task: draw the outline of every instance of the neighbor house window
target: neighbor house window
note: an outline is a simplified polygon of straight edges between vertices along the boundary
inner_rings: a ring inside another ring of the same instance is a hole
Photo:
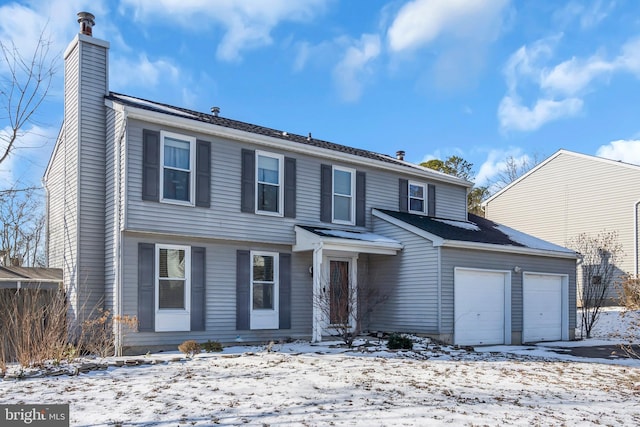
[[[283,201],[284,194],[282,189],[283,175],[283,156],[257,151],[256,154],[256,184],[257,189],[256,196],[256,200],[257,212],[278,215],[282,215]]]
[[[413,182],[409,182],[408,191],[409,211],[416,213],[425,213],[426,201],[426,185]]]
[[[190,277],[191,261],[190,246],[156,245],[156,331],[184,331],[190,329]]]
[[[195,145],[196,139],[192,137],[161,131],[161,163],[162,167],[161,178],[162,200],[183,204],[193,204],[195,175],[194,171],[195,157]]]
[[[278,279],[279,273],[278,269],[279,261],[278,253],[262,252],[252,252],[251,293],[250,299],[251,307],[251,329],[278,329]]]
[[[354,213],[355,207],[354,199],[355,189],[355,171],[351,169],[334,167],[333,172],[333,222],[354,225]]]

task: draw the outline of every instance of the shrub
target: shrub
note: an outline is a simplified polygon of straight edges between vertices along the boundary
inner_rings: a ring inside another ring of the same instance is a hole
[[[404,349],[411,350],[413,347],[413,342],[411,338],[402,334],[394,333],[389,336],[387,346],[390,349]]]
[[[113,316],[109,310],[98,308],[94,313],[92,312],[89,318],[83,321],[80,327],[80,335],[78,341],[78,345],[82,353],[86,353],[101,357],[107,357],[113,355],[115,351],[114,334],[114,326],[121,324],[125,327],[131,330],[137,330],[138,324],[137,316]]]
[[[208,341],[202,344],[202,348],[208,353],[215,352],[222,352],[223,348],[222,344],[218,341],[214,341],[208,340]]]
[[[178,349],[188,357],[192,357],[201,352],[201,346],[196,341],[192,340],[187,340],[178,346]]]
[[[625,276],[620,284],[619,289],[621,304],[629,309],[634,310],[640,309],[640,277],[630,276]]]

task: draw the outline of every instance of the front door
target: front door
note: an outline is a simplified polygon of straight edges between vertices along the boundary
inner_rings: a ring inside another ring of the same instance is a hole
[[[330,325],[348,325],[350,322],[350,315],[355,307],[354,296],[350,286],[350,262],[341,260],[330,260],[329,289],[329,315]]]

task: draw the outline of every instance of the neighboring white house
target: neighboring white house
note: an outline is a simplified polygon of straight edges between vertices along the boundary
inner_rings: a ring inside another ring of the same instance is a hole
[[[564,150],[560,150],[484,202],[485,217],[565,247],[570,240],[581,233],[595,235],[602,231],[616,231],[624,253],[622,258],[617,264],[618,274],[638,274],[638,258],[640,199],[640,166]],[[613,286],[608,296],[613,301],[617,296]]]
[[[80,13],[81,31],[65,51],[65,120],[45,174],[48,202],[48,262],[51,267],[62,268],[74,319],[80,320],[97,304],[120,316],[137,316],[138,331],[116,330],[118,350],[141,350],[173,346],[185,340],[256,341],[291,338],[320,340],[331,331],[340,303],[323,312],[313,303],[322,296],[339,303],[340,290],[363,283],[387,296],[385,303],[374,307],[359,304],[358,309],[367,313],[368,330],[420,333],[458,344],[495,344],[572,338],[575,325],[575,252],[466,214],[466,197],[470,182],[404,161],[401,154],[390,156],[222,117],[217,110],[209,114],[108,91],[108,42],[92,37],[93,15]]]

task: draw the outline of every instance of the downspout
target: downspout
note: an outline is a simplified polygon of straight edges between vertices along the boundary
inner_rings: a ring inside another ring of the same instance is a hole
[[[442,258],[441,253],[442,247],[438,245],[437,250],[437,330],[440,340],[442,333],[442,295],[442,265],[441,267]]]
[[[114,164],[115,168],[114,179],[114,207],[114,225],[113,229],[114,237],[114,248],[115,256],[114,277],[115,281],[114,286],[116,304],[114,316],[117,319],[123,319],[123,299],[121,271],[122,250],[121,245],[121,207],[122,203],[121,194],[121,174],[121,148],[122,142],[126,135],[127,117],[127,112],[123,108],[122,115],[122,125],[119,137],[115,139],[114,149],[115,155]],[[114,340],[115,356],[122,356],[123,330],[122,320],[115,320],[115,335]]]
[[[638,221],[639,217],[638,212],[638,207],[640,204],[640,199],[634,204],[634,253],[635,255],[634,260],[635,270],[634,268],[636,278],[638,277],[639,271],[639,264],[638,260],[639,252],[639,246],[638,231],[639,233],[638,225]]]

